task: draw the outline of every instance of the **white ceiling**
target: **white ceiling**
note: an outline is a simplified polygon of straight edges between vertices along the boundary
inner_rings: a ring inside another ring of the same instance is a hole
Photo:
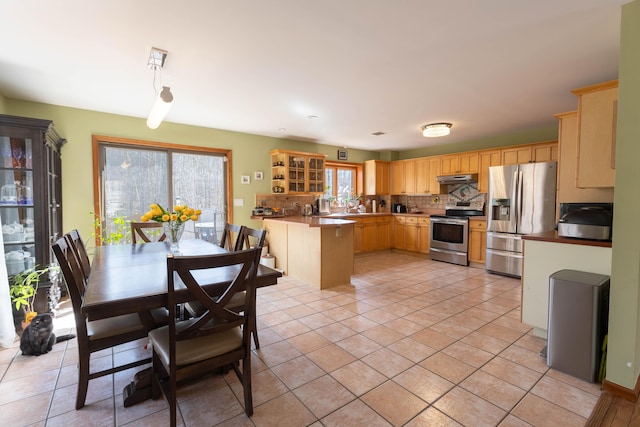
[[[0,0],[0,91],[5,97],[138,117],[142,126],[154,100],[153,71],[146,67],[151,46],[169,51],[162,77],[162,84],[170,87],[176,99],[165,121],[372,150],[403,150],[482,138],[554,125],[553,114],[574,109],[578,106],[571,89],[617,78],[620,19],[620,6],[630,0],[197,0],[183,1],[165,0]],[[436,139],[421,137],[420,125],[442,121],[454,123],[450,136]],[[378,130],[387,134],[372,136]]]

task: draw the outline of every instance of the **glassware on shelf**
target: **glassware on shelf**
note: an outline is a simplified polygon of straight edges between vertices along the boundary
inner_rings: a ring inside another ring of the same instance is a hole
[[[10,143],[8,138],[6,138],[2,145],[2,154],[4,163],[4,167],[8,167],[11,168],[13,163]]]
[[[20,168],[24,167],[22,160],[24,157],[23,149],[20,147],[14,146],[12,149],[12,153],[13,161],[12,163],[14,168]]]
[[[5,204],[16,204],[18,200],[18,190],[17,185],[19,185],[18,180],[12,184],[8,184],[4,185],[0,188],[0,203]]]

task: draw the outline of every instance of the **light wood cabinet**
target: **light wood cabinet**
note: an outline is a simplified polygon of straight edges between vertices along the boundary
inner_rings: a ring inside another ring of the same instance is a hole
[[[549,142],[518,146],[505,148],[501,150],[502,154],[502,165],[518,164],[536,162],[543,162],[547,161],[558,160],[558,149],[556,141],[549,141]]]
[[[415,172],[416,194],[431,194],[430,187],[430,175],[429,171],[430,169],[429,158],[418,158],[415,162]]]
[[[391,162],[390,168],[391,182],[391,194],[415,194],[416,190],[415,181],[415,160],[404,160]]]
[[[376,217],[368,217],[358,220],[362,225],[362,246],[361,248],[362,252],[370,252],[374,251],[378,249],[378,240],[376,222]]]
[[[392,217],[390,216],[382,216],[376,217],[377,241],[377,250],[386,250],[391,248],[391,221]]]
[[[418,217],[418,252],[428,254],[430,245],[430,218],[426,217]]]
[[[449,155],[440,156],[441,160],[441,175],[450,175],[464,173],[478,173],[478,152],[465,152]]]
[[[618,90],[618,82],[615,80],[571,91],[578,96],[578,147],[577,186],[585,188],[614,187],[615,179],[615,152]]]
[[[419,245],[418,236],[418,225],[417,218],[409,216],[410,217],[406,217],[405,226],[406,224],[405,233],[405,250],[412,252],[418,252],[418,243]]]
[[[488,150],[480,152],[479,157],[478,185],[478,193],[488,193],[489,189],[488,185],[489,167],[501,165],[501,150]]]
[[[362,222],[356,219],[353,230],[353,249],[355,254],[359,253],[363,251],[363,226]]]
[[[441,161],[439,155],[434,157],[429,157],[429,188],[430,194],[442,194],[443,191],[446,192],[446,188],[442,189],[436,178],[441,174]]]
[[[325,175],[324,168],[326,155],[283,150],[276,149],[270,151],[271,159],[271,177],[272,193],[282,193],[286,194],[299,193],[312,193],[316,194],[325,192],[324,179]]]
[[[369,160],[364,163],[365,185],[365,195],[386,195],[390,194],[390,162],[375,160]]]
[[[470,219],[469,224],[469,252],[468,256],[470,262],[485,263],[486,257],[486,248],[487,224],[486,220]]]
[[[555,116],[559,121],[559,142],[558,192],[557,197],[558,203],[577,202],[595,202],[602,203],[613,202],[614,189],[612,187],[604,188],[578,188],[577,183],[578,121],[578,111],[566,112]],[[555,211],[559,214],[559,205]]]
[[[406,226],[405,219],[407,218],[403,216],[394,216],[393,219],[393,226],[392,230],[393,234],[393,248],[397,249],[406,250],[407,247],[405,234]]]

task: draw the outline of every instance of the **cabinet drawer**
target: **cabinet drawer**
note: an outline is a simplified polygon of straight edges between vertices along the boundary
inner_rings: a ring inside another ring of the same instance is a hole
[[[406,217],[402,216],[398,216],[394,217],[394,222],[400,224],[405,224],[406,220]]]
[[[377,223],[390,223],[391,219],[391,216],[384,216],[382,217],[377,217],[376,220]]]
[[[419,218],[418,219],[418,224],[421,225],[430,225],[430,218],[426,217],[421,217]]]
[[[418,218],[413,216],[409,216],[411,217],[406,217],[406,223],[409,224],[417,224],[418,220]]]
[[[376,218],[374,217],[367,217],[365,218],[358,218],[358,222],[360,222],[364,224],[372,224],[376,222]]]
[[[469,225],[470,229],[475,230],[479,230],[486,231],[487,226],[487,222],[484,220],[471,220]]]

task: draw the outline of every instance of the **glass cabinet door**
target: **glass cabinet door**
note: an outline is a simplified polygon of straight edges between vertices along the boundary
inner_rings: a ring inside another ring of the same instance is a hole
[[[5,256],[5,262],[10,283],[14,275],[32,268],[42,269],[50,266],[54,259],[50,249],[52,242],[62,236],[60,157],[60,150],[65,141],[56,133],[50,120],[45,120],[4,115],[0,115],[0,217]],[[60,293],[57,274],[41,276],[34,304],[37,312],[52,311],[56,307]]]

